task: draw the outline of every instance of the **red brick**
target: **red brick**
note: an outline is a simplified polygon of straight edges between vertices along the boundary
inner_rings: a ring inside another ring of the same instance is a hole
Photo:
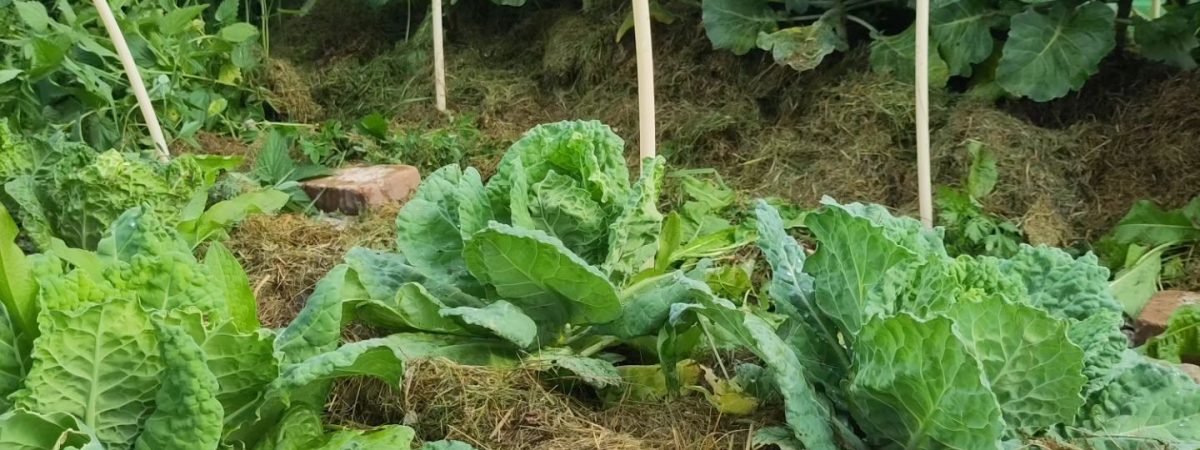
[[[1180,368],[1194,380],[1198,383],[1200,383],[1200,366],[1184,363],[1185,364],[1180,364]]]
[[[372,166],[339,168],[330,176],[305,181],[301,183],[303,190],[312,198],[317,208],[328,212],[339,211],[346,214],[357,214],[365,210],[406,201],[417,188],[421,181],[420,173],[415,167],[404,165],[378,165]]]
[[[1170,317],[1177,309],[1186,304],[1200,304],[1200,293],[1185,291],[1168,290],[1155,293],[1141,312],[1136,321],[1136,327],[1135,342],[1139,344],[1144,342],[1151,337],[1161,334],[1167,327]]]

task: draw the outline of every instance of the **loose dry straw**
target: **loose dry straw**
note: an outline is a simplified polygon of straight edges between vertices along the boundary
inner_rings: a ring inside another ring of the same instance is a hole
[[[93,0],[94,5],[98,12],[103,23],[106,28],[125,71],[152,139],[158,151],[160,159],[164,161],[169,160],[169,152],[164,135],[150,100],[139,71],[132,56],[127,43],[106,0]]]
[[[633,0],[632,4],[634,19],[634,26],[636,46],[639,113],[639,145],[641,158],[654,157],[656,153],[655,136],[655,112],[654,79],[650,16],[648,0]]]
[[[928,95],[929,13],[930,4],[929,0],[917,0],[916,6],[915,85],[918,177],[919,189],[919,207],[921,220],[928,228],[933,226],[933,212],[930,164],[929,99]]]
[[[436,107],[439,112],[446,112],[446,92],[445,69],[443,34],[443,21],[441,0],[434,0],[432,3],[433,27],[434,67]]]

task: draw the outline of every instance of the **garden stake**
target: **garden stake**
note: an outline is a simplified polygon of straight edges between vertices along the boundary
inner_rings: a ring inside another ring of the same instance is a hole
[[[930,164],[929,100],[928,95],[929,15],[929,0],[916,0],[915,88],[918,180],[919,210],[922,223],[927,227],[933,227],[933,212]]]
[[[639,116],[639,138],[640,158],[656,157],[655,134],[655,112],[654,79],[650,16],[648,0],[633,0],[632,4],[634,19],[634,26],[636,46]]]
[[[447,109],[446,100],[445,66],[444,55],[443,32],[443,21],[441,0],[432,1],[434,61],[434,67],[436,107],[439,112],[445,113]]]

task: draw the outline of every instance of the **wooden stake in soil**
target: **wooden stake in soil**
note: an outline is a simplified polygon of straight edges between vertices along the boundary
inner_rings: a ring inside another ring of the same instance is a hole
[[[933,227],[933,211],[930,166],[929,93],[928,87],[929,21],[930,0],[917,0],[916,5],[915,83],[918,183],[919,207],[921,220],[926,227]]]
[[[169,160],[169,151],[160,125],[139,71],[135,63],[126,41],[106,0],[92,0],[111,39],[128,78],[149,132],[158,152],[160,160],[165,161]]]
[[[446,102],[445,64],[444,55],[443,30],[443,17],[441,0],[433,0],[432,7],[434,59],[434,67],[436,107],[439,112],[445,113],[447,109]]]
[[[656,153],[655,134],[655,111],[654,78],[650,16],[648,0],[633,0],[632,5],[633,10],[636,47],[639,111],[639,145],[641,158],[654,157]]]

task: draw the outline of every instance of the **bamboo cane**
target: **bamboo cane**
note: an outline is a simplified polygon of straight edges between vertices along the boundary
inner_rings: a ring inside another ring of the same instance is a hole
[[[434,79],[435,87],[436,107],[439,112],[445,113],[447,110],[444,51],[443,32],[443,17],[441,0],[433,0],[432,5],[434,60]]]
[[[929,52],[929,14],[930,4],[929,0],[917,0],[916,5],[915,84],[918,182],[919,211],[922,223],[927,227],[933,227],[933,212],[930,161],[929,100],[928,58]]]
[[[654,157],[656,152],[654,77],[649,0],[633,0],[632,5],[633,10],[636,47],[639,117],[639,145],[641,158]]]

